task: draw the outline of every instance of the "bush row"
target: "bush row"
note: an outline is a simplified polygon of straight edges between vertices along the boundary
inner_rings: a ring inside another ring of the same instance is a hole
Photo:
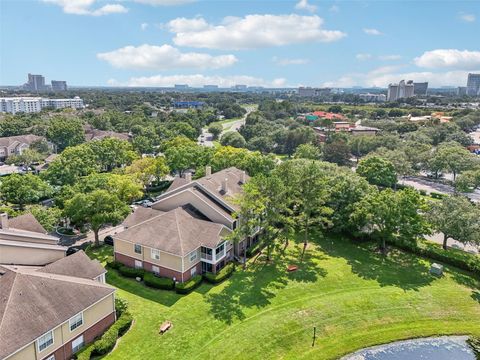
[[[395,246],[409,252],[448,264],[473,273],[480,276],[480,257],[473,254],[470,254],[461,250],[453,249],[444,250],[441,245],[424,240],[418,240],[416,244],[412,242],[408,242],[399,239],[395,240],[391,240],[390,243]]]
[[[467,341],[467,342],[469,345],[473,350],[475,354],[477,359],[480,359],[480,337],[471,336]]]
[[[180,294],[188,294],[200,285],[203,279],[201,275],[196,275],[187,281],[183,283],[177,283],[175,286],[175,291]]]
[[[430,192],[430,197],[437,199],[442,199],[447,195],[440,193],[434,192]]]
[[[170,290],[174,289],[175,285],[175,283],[172,279],[163,277],[158,277],[156,276],[152,273],[146,272],[143,278],[145,285],[159,289]]]
[[[120,274],[126,277],[135,278],[139,277],[143,279],[143,278],[145,274],[145,270],[143,269],[139,269],[133,268],[123,265],[119,267],[118,270]]]
[[[132,323],[133,319],[131,315],[128,311],[124,311],[115,323],[96,341],[88,346],[84,348],[75,355],[77,360],[89,360],[93,356],[99,356],[104,355],[111,351],[114,347],[118,338],[124,334],[128,330]]]
[[[210,273],[203,274],[206,281],[210,283],[215,284],[219,283],[231,276],[234,271],[235,267],[233,263],[229,263],[223,268],[218,272],[216,274]]]

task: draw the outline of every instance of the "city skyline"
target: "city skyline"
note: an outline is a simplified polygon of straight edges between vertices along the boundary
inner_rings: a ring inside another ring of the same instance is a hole
[[[480,32],[478,5],[472,2],[409,3],[392,2],[286,1],[271,6],[272,2],[220,2],[179,0],[83,1],[43,0],[18,3],[11,1],[1,3],[1,50],[0,85],[22,85],[27,73],[42,74],[46,77],[64,79],[74,86],[171,86],[185,83],[195,87],[211,84],[227,87],[237,84],[272,87],[323,86],[340,87],[363,86],[384,88],[403,79],[411,79],[417,82],[428,81],[430,87],[465,86],[468,73],[480,73],[480,52],[474,36]],[[39,32],[45,41],[31,42],[31,34]]]

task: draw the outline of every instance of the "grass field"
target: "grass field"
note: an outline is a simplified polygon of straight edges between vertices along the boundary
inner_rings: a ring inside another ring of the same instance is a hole
[[[319,238],[316,243],[309,245],[305,259],[300,263],[301,245],[292,244],[284,256],[276,255],[273,262],[267,264],[263,261],[250,262],[247,271],[238,270],[228,281],[214,287],[204,284],[191,294],[183,296],[171,292],[150,289],[132,280],[121,277],[113,270],[108,273],[107,281],[118,288],[118,296],[128,299],[135,320],[133,327],[121,340],[116,349],[105,359],[279,359],[333,359],[364,347],[406,338],[429,336],[440,334],[480,334],[480,298],[479,283],[467,274],[453,268],[448,268],[445,276],[439,279],[428,273],[430,262],[401,252],[392,251],[386,259],[375,253],[371,244],[357,244],[344,240]],[[164,335],[157,334],[160,324],[166,320],[172,321],[174,327]],[[299,264],[298,272],[286,273],[287,264]],[[312,346],[313,326],[317,329],[316,343]]]

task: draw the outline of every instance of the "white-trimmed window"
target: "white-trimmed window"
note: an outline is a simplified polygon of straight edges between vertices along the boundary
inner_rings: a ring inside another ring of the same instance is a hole
[[[37,339],[38,352],[39,351],[40,352],[44,350],[50,346],[54,343],[54,338],[53,331],[50,331],[48,332]]]
[[[69,322],[70,331],[73,331],[82,325],[83,325],[83,312],[81,312],[70,319]]]
[[[159,275],[160,273],[160,268],[157,266],[152,265],[152,271],[155,275]]]
[[[140,244],[134,244],[134,252],[138,254],[142,254],[142,248]]]
[[[55,360],[55,356],[53,353],[52,355],[45,359],[43,360]]]
[[[157,260],[161,259],[160,258],[160,250],[156,249],[151,249],[151,258]]]
[[[78,351],[82,348],[84,344],[84,340],[83,335],[80,335],[79,337],[72,341],[72,353],[76,353]]]
[[[191,253],[190,256],[190,262],[192,262],[196,260],[197,258],[197,251],[195,251]]]
[[[136,269],[141,269],[143,268],[143,264],[142,261],[136,260],[135,259],[135,263],[134,265]]]
[[[196,267],[193,267],[190,271],[192,277],[196,275],[196,269],[197,271]]]

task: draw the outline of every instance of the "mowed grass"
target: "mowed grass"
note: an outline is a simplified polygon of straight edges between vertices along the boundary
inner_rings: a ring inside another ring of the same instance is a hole
[[[447,267],[445,276],[437,278],[429,274],[430,261],[394,250],[385,258],[374,252],[371,244],[357,244],[341,239],[332,240],[318,236],[315,244],[310,244],[304,260],[300,262],[301,244],[291,244],[284,255],[276,254],[272,262],[266,264],[264,260],[251,261],[246,271],[239,269],[232,278],[217,286],[204,284],[191,294],[183,296],[171,292],[150,289],[132,280],[121,277],[113,270],[108,273],[106,281],[119,288],[118,296],[128,299],[135,320],[132,329],[122,338],[117,347],[106,359],[312,359],[334,359],[361,348],[401,339],[446,334],[480,334],[480,294],[478,281],[460,270]],[[163,335],[158,334],[159,327],[166,319],[173,323],[172,329]],[[299,271],[287,273],[285,267],[290,264],[299,264]],[[314,326],[317,330],[316,345],[312,346]]]

